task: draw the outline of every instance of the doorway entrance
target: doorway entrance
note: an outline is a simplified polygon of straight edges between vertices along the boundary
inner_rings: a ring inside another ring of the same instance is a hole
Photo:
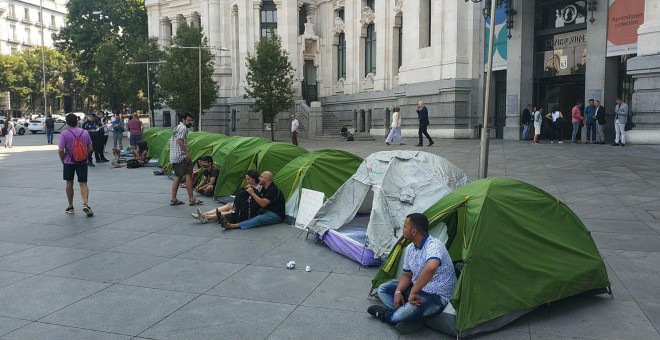
[[[301,85],[302,87],[302,95],[308,106],[313,101],[318,101],[317,82],[316,71],[316,67],[314,66],[314,62],[310,60],[306,60],[304,66],[303,74],[304,78]]]
[[[565,79],[555,79],[560,77],[542,78],[536,80],[536,92],[534,101],[536,108],[543,107],[543,117],[551,112],[555,106],[561,112],[564,117],[565,124],[562,129],[562,139],[566,139],[570,140],[572,131],[571,120],[571,112],[577,101],[584,99],[584,90],[585,92],[584,77],[581,79],[575,79],[572,77]],[[551,121],[544,118],[542,129],[541,138],[546,139],[551,137]]]

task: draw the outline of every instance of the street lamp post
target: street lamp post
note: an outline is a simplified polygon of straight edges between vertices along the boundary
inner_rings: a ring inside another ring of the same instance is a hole
[[[487,178],[489,146],[488,123],[488,116],[490,96],[490,87],[492,75],[493,52],[494,46],[494,35],[495,25],[494,21],[497,8],[497,4],[498,0],[486,0],[486,6],[483,10],[484,18],[491,17],[489,34],[488,57],[487,72],[484,99],[484,105],[483,124],[481,132],[480,147],[479,174],[478,172],[479,179]],[[471,1],[475,3],[481,2],[483,0],[472,0]],[[488,5],[490,5],[490,10],[488,10]],[[464,0],[467,2],[471,0]]]
[[[42,74],[43,80],[44,110],[44,115],[48,114],[47,113],[47,97],[46,80],[45,57],[45,50],[44,31],[43,16],[44,18],[43,7],[43,0],[40,0],[40,14],[41,36],[41,43],[42,47],[41,51],[42,57]]]
[[[199,104],[198,111],[199,114],[198,119],[198,131],[202,131],[202,70],[202,64],[201,53],[202,49],[207,49],[209,50],[214,49],[218,49],[222,51],[229,51],[227,48],[223,47],[218,48],[201,46],[180,46],[175,44],[170,47],[172,48],[187,49],[198,49],[198,106]]]
[[[163,61],[155,61],[133,62],[129,62],[131,61],[125,63],[128,65],[146,64],[147,76],[147,95],[148,109],[150,120],[150,127],[154,127],[154,121],[155,121],[153,112],[151,107],[150,86],[150,82],[149,65],[152,64],[161,64],[165,62]]]

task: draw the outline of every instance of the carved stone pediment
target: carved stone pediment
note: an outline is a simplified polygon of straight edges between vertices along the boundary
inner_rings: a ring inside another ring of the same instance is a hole
[[[345,24],[343,20],[339,17],[336,17],[334,21],[333,29],[333,33],[338,35],[339,34],[345,31]]]
[[[369,7],[365,6],[362,10],[360,22],[363,25],[368,25],[375,22],[375,14],[373,10]]]
[[[344,7],[344,0],[333,0],[333,9],[336,10],[340,8]]]

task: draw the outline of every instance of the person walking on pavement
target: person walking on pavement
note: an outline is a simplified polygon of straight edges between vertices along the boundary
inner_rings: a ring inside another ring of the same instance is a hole
[[[292,144],[298,146],[298,142],[297,138],[299,125],[299,122],[294,113],[291,116],[291,136]]]
[[[526,108],[522,111],[522,116],[521,121],[523,128],[521,139],[524,141],[528,140],[529,138],[530,127],[532,115],[534,113],[533,108],[531,104],[528,104]]]
[[[185,203],[177,199],[177,193],[181,180],[184,179],[186,184],[186,189],[188,196],[190,206],[199,205],[204,202],[193,197],[193,180],[192,182],[193,163],[191,159],[187,148],[188,136],[188,128],[192,127],[193,123],[193,117],[191,113],[186,113],[182,115],[180,123],[175,128],[170,143],[170,160],[175,176],[172,186],[170,205],[179,205]]]
[[[429,124],[428,111],[423,101],[419,101],[416,109],[418,116],[419,122],[419,126],[418,135],[419,141],[416,146],[423,146],[423,134],[427,138],[429,142],[428,146],[432,146],[434,143],[427,131],[427,128]]]
[[[394,137],[396,137],[399,145],[404,145],[401,135],[401,125],[400,106],[395,106],[391,118],[391,129],[385,141],[388,146],[392,142]]]
[[[615,130],[615,140],[612,146],[625,146],[625,127],[628,117],[628,105],[623,102],[622,98],[618,97],[617,96],[615,110],[614,109],[615,116],[615,120],[614,124]]]
[[[595,107],[594,120],[596,121],[597,129],[597,135],[596,144],[605,144],[604,129],[605,124],[606,126],[605,112],[606,112],[605,108],[601,106],[600,100],[595,100]]]
[[[93,217],[93,212],[88,203],[89,189],[87,184],[88,170],[88,162],[76,163],[73,158],[74,143],[78,139],[87,149],[88,156],[92,153],[93,149],[92,141],[87,131],[77,127],[78,119],[76,115],[72,114],[68,114],[65,119],[69,129],[64,130],[59,138],[58,149],[59,157],[63,165],[63,178],[66,182],[66,193],[68,205],[65,211],[68,214],[74,214],[73,200],[74,192],[73,183],[74,179],[74,175],[78,178],[83,204],[83,210],[87,217]]]
[[[5,148],[12,148],[13,146],[13,137],[16,133],[15,128],[15,126],[10,117],[5,122]]]
[[[46,128],[47,142],[49,144],[53,144],[54,132],[54,121],[51,114],[48,114],[47,117],[44,122],[45,130]]]

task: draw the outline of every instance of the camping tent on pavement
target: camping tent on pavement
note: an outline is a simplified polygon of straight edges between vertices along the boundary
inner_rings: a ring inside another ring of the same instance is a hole
[[[286,143],[278,142],[272,142],[274,143],[264,144],[256,148],[250,165],[250,169],[255,169],[260,172],[266,171],[270,171],[274,174],[279,173],[282,168],[288,163],[294,159],[308,152],[308,151],[298,146]]]
[[[266,139],[258,137],[240,137],[234,139],[218,148],[214,148],[212,155],[220,170],[218,176],[214,193],[215,196],[224,196],[233,195],[241,185],[244,180],[245,172],[250,168],[250,164],[256,149],[261,145],[273,143]]]
[[[332,249],[364,265],[380,265],[380,257],[387,254],[401,236],[403,221],[408,214],[425,210],[447,194],[459,187],[469,182],[467,175],[453,164],[442,157],[427,152],[402,150],[400,151],[383,151],[372,154],[365,159],[352,177],[342,185],[332,197],[324,203],[314,218],[308,225],[309,229],[321,235],[322,240]],[[356,218],[359,210],[370,211],[370,216],[361,214]]]
[[[274,173],[274,182],[282,192],[285,198],[286,204],[286,223],[292,223],[297,215],[300,193],[302,188],[323,192],[326,198],[332,196],[341,185],[352,176],[362,162],[362,158],[349,152],[338,150],[320,150],[312,152],[306,153],[294,159],[283,167],[278,173]]]
[[[205,132],[191,132],[188,136],[189,138],[187,148],[189,152],[191,160],[196,160],[204,156],[211,155],[212,150],[209,146],[214,142],[221,139],[228,138],[228,136],[220,134]]]
[[[429,327],[460,338],[496,330],[541,305],[579,294],[599,294],[611,292],[605,265],[589,232],[577,216],[563,203],[537,187],[517,180],[501,178],[488,178],[464,185],[441,199],[423,213],[429,218],[431,233],[444,235],[445,244],[460,274],[449,303],[443,312],[426,322]],[[393,248],[389,257],[374,278],[372,289],[389,280],[400,277],[401,257],[407,242],[402,238]]]
[[[158,165],[163,166],[169,162],[169,145],[172,135],[172,130],[169,129],[151,128],[145,132],[145,140],[147,140],[149,149],[148,157],[153,158],[158,158]],[[163,158],[165,149],[167,149],[166,155],[167,160]],[[150,131],[155,130],[152,132]]]

